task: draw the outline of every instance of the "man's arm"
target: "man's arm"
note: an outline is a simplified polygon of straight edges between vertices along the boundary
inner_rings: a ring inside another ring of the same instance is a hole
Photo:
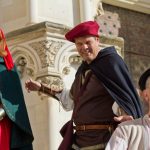
[[[73,109],[74,105],[73,99],[70,97],[72,97],[70,93],[70,90],[66,89],[65,87],[62,92],[57,94],[56,95],[56,96],[60,101],[62,105],[62,108],[63,106],[64,110],[69,111]]]
[[[64,87],[64,89],[60,89],[56,86],[52,85],[53,86],[49,87],[48,86],[37,81],[35,81],[31,79],[30,79],[25,82],[25,86],[28,92],[35,91],[39,91],[43,93],[53,97],[59,101],[61,102],[63,108],[67,111],[69,111],[73,109],[73,101],[70,94],[70,90],[69,90]]]
[[[112,109],[114,113],[116,116],[115,118],[114,116],[114,120],[118,122],[122,122],[130,120],[133,120],[133,116],[128,115],[115,101],[112,107]]]

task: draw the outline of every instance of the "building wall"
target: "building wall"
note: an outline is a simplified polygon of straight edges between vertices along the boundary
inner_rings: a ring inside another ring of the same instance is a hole
[[[101,31],[100,29],[101,34],[103,34],[109,36],[116,36],[123,37],[125,43],[124,44],[124,59],[128,66],[129,70],[131,74],[134,79],[135,84],[137,85],[137,81],[141,73],[150,66],[150,62],[149,64],[150,58],[150,25],[149,27],[150,21],[150,15],[139,12],[127,9],[118,7],[103,3],[104,15],[102,16],[97,17],[97,19],[101,26]]]
[[[57,23],[66,24],[67,22],[68,26],[71,26],[73,22],[72,18],[73,14],[73,5],[71,0],[65,0],[65,2],[61,0],[43,0],[45,1],[38,0],[38,19],[40,22],[43,21],[49,21]]]
[[[79,23],[79,7],[75,7],[79,3],[69,0],[65,0],[65,3],[61,0],[14,0],[1,0],[0,3],[0,14],[3,14],[1,15],[0,16],[0,26],[5,32],[6,33],[23,27],[30,26],[28,25],[39,23],[44,21],[48,21],[56,23],[64,24],[69,26],[73,26],[74,23]],[[74,15],[75,17],[75,18],[73,17]]]
[[[28,0],[1,0],[0,3],[0,27],[6,32],[14,30],[26,25],[29,21],[28,8]]]

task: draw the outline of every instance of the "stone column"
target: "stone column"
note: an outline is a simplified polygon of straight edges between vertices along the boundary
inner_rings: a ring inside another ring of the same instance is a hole
[[[81,22],[89,20],[93,20],[94,19],[92,15],[92,4],[91,0],[79,0],[80,4],[80,16]]]
[[[38,0],[30,0],[28,1],[29,5],[29,23],[27,24],[34,24],[38,22]]]

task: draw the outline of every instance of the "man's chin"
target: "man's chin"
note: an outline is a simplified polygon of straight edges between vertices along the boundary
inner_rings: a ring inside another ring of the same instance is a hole
[[[90,58],[87,58],[83,60],[87,62],[87,63],[91,63],[94,59]]]

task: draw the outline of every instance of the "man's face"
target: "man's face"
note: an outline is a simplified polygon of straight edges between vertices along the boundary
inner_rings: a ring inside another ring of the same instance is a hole
[[[2,36],[0,32],[0,57],[3,57],[7,55],[7,52],[5,50],[6,43],[4,39],[3,40]]]
[[[150,102],[150,76],[146,82],[146,87],[141,93],[142,98],[143,96],[143,100],[147,101],[145,102]]]
[[[85,36],[81,37],[75,39],[75,44],[78,52],[85,62],[86,61],[87,63],[91,63],[96,57],[97,56],[100,49],[99,48],[99,39],[98,37],[90,36]]]
[[[145,93],[146,93],[144,96],[144,98],[145,100],[150,102],[150,87],[148,87],[145,89]]]

